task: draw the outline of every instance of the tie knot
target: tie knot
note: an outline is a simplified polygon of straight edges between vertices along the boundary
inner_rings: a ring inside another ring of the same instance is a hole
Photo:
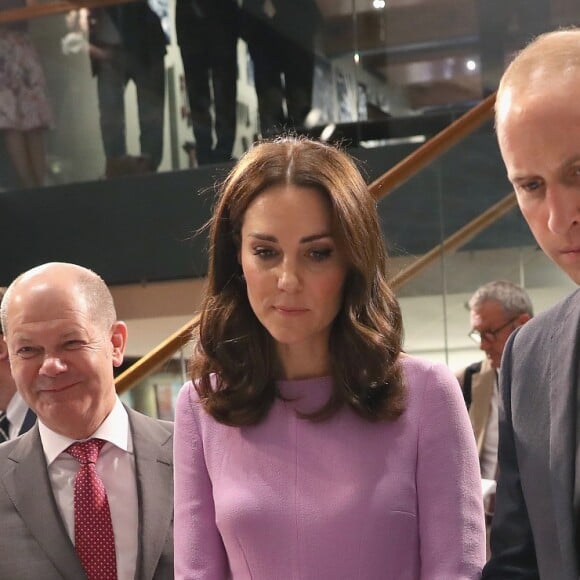
[[[82,442],[77,442],[68,447],[66,451],[83,465],[96,463],[98,456],[105,442],[104,440],[95,438]]]

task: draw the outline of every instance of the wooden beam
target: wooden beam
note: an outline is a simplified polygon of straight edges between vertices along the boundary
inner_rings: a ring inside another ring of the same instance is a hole
[[[133,2],[136,0],[56,0],[56,1],[44,4],[37,4],[20,8],[4,10],[0,10],[0,24],[39,18],[59,14],[65,14],[73,10],[84,8],[94,9],[111,5]]]

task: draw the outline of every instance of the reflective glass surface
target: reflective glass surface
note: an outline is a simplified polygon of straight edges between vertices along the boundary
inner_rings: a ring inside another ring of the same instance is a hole
[[[579,22],[580,6],[572,0],[227,0],[82,1],[77,11],[61,1],[23,0],[1,0],[0,5],[0,77],[3,87],[0,97],[0,188],[7,189],[62,184],[162,171],[174,171],[227,162],[240,156],[256,138],[295,130],[354,146],[372,147],[399,140],[424,141],[432,128],[443,126],[495,89],[504,65],[529,37],[547,29]]]

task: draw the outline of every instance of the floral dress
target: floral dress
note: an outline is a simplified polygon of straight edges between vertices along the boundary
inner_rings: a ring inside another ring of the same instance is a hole
[[[45,77],[43,72],[38,54],[26,29],[26,25],[20,24],[0,26],[0,130],[11,129],[21,131],[27,131],[35,129],[48,128],[53,127],[53,116],[47,94]]]

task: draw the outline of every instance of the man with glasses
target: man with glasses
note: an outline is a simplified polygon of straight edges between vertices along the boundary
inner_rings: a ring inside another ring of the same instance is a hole
[[[468,302],[470,313],[471,330],[468,334],[486,355],[485,360],[475,363],[460,371],[456,375],[461,385],[468,408],[478,447],[482,478],[495,479],[497,467],[498,432],[498,400],[497,377],[505,344],[512,331],[532,318],[533,310],[531,300],[523,288],[509,281],[500,280],[488,283],[477,289]]]

